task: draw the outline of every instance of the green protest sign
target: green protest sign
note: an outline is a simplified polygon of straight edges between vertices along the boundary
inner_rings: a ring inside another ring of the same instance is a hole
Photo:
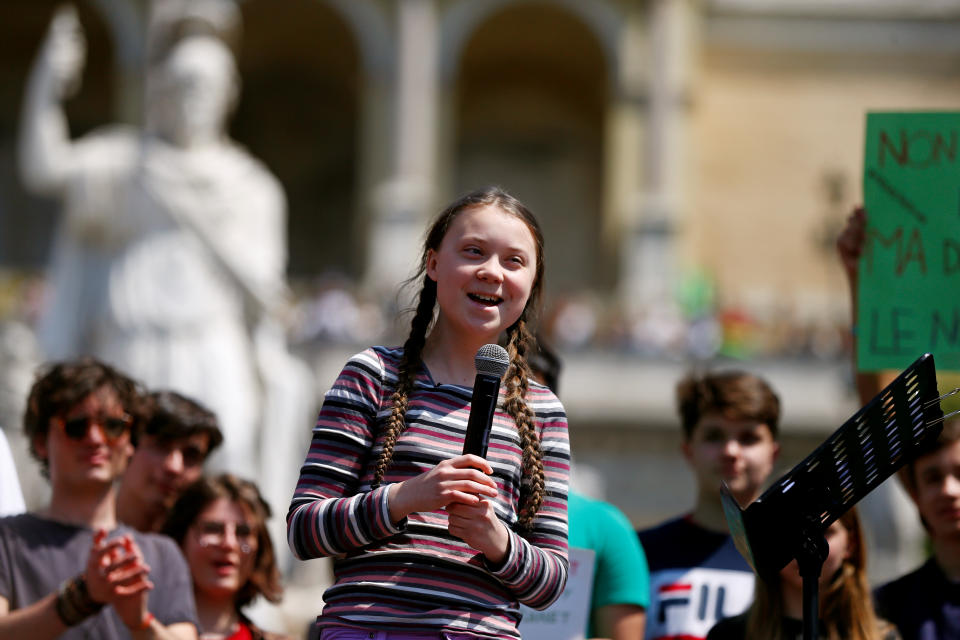
[[[864,202],[868,215],[867,238],[860,264],[857,358],[859,370],[903,369],[922,353],[933,352],[938,370],[960,370],[960,155],[960,113],[869,113],[867,119],[863,188]]]

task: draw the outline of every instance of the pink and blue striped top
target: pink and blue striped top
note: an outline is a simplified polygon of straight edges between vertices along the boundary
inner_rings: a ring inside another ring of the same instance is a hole
[[[288,514],[288,543],[298,559],[334,556],[335,583],[324,594],[325,606],[318,620],[320,625],[420,631],[448,630],[488,637],[518,638],[518,601],[535,608],[545,608],[560,595],[567,578],[567,523],[566,504],[570,457],[566,417],[560,401],[549,389],[531,381],[527,402],[536,415],[546,477],[545,499],[535,518],[533,532],[523,536],[516,533],[521,477],[521,445],[513,419],[502,408],[503,389],[491,432],[487,458],[500,491],[494,509],[510,530],[510,548],[503,566],[491,567],[480,553],[447,532],[447,512],[414,513],[396,526],[389,521],[387,499],[388,485],[426,472],[439,462],[461,454],[470,407],[471,388],[455,385],[435,384],[424,366],[409,397],[405,431],[395,445],[393,460],[380,487],[371,491],[371,483],[382,444],[382,430],[392,409],[391,400],[402,350],[375,346],[351,358],[326,396]]]

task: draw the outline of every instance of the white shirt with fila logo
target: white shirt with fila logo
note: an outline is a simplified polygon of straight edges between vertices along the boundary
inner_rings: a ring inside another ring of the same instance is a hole
[[[743,613],[753,601],[754,573],[736,549],[730,536],[704,529],[685,518],[678,518],[652,529],[641,531],[639,535],[650,566],[650,582],[651,602],[647,614],[646,639],[651,640],[702,640],[718,620]]]

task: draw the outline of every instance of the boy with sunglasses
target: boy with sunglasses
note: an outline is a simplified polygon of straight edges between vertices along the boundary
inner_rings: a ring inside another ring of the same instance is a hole
[[[116,479],[122,474],[131,453],[130,429],[141,399],[136,383],[113,368],[91,359],[54,364],[41,373],[30,392],[24,417],[24,426],[32,454],[38,459],[53,489],[49,505],[36,512],[0,519],[0,638],[157,638],[181,640],[196,639],[196,616],[189,571],[176,545],[164,536],[139,533],[116,522]]]
[[[142,418],[135,424],[131,436],[135,448],[118,490],[117,513],[120,521],[142,532],[159,532],[172,506],[184,489],[201,477],[205,460],[223,440],[216,415],[200,404],[178,393],[170,391],[151,392],[143,402]]]

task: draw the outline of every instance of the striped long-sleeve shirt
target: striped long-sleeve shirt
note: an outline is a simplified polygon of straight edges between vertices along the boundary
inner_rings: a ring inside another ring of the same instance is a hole
[[[417,377],[408,402],[406,428],[398,440],[382,485],[371,491],[371,483],[391,405],[402,350],[373,347],[351,358],[326,396],[288,514],[288,544],[299,559],[334,556],[335,583],[324,594],[325,606],[319,620],[322,627],[338,625],[372,628],[435,631],[445,629],[489,637],[517,638],[518,601],[535,608],[545,608],[560,595],[567,577],[567,531],[566,498],[569,469],[569,447],[565,412],[557,397],[547,388],[532,382],[526,400],[535,413],[546,477],[546,497],[534,520],[533,531],[521,537],[516,531],[521,478],[521,446],[514,420],[502,409],[503,391],[492,426],[487,455],[499,492],[493,507],[510,532],[508,556],[500,567],[492,567],[478,551],[448,533],[446,511],[414,513],[395,526],[388,516],[388,485],[417,476],[443,460],[460,455],[469,415],[472,388],[434,383],[425,367]]]

